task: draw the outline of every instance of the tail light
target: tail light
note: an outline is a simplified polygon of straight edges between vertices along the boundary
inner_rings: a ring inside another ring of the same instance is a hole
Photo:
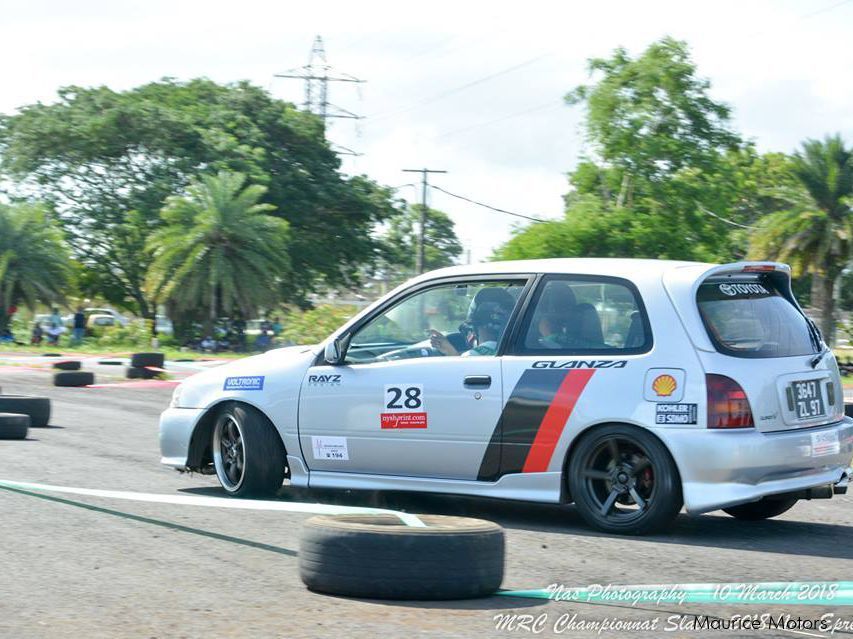
[[[722,375],[708,374],[706,378],[707,398],[707,427],[714,429],[747,428],[754,427],[754,422],[750,406],[745,393],[739,384],[730,378]]]

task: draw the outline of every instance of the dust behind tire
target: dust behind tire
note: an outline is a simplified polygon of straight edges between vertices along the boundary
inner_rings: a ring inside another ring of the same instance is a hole
[[[266,497],[274,495],[282,485],[286,472],[286,454],[281,438],[272,423],[258,410],[248,405],[232,402],[224,406],[217,414],[213,429],[211,447],[215,471],[220,484],[229,495],[239,497]]]
[[[54,386],[61,387],[82,387],[94,384],[95,378],[93,372],[77,371],[67,371],[54,374]]]
[[[737,519],[745,521],[758,521],[778,516],[789,510],[797,503],[798,499],[795,498],[775,499],[764,498],[758,501],[730,507],[722,509],[728,514]]]
[[[0,413],[0,439],[4,440],[17,439],[25,439],[27,435],[30,424],[30,417],[24,414],[4,413]]]
[[[329,594],[367,598],[405,600],[442,600],[484,597],[493,594],[500,586],[503,579],[505,547],[503,529],[495,523],[478,519],[433,515],[418,516],[427,527],[407,527],[395,514],[317,516],[306,521],[301,532],[299,555],[300,578],[310,590]]]
[[[165,357],[163,353],[132,353],[130,367],[143,368],[148,367],[163,368],[165,363]]]
[[[0,412],[5,413],[26,414],[30,419],[30,426],[35,427],[43,427],[48,425],[51,413],[51,406],[50,399],[45,397],[32,397],[16,395],[0,395]]]

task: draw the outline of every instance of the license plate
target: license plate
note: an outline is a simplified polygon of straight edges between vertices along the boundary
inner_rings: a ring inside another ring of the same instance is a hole
[[[827,455],[834,455],[840,453],[840,443],[838,433],[834,431],[829,432],[815,433],[811,434],[812,450],[812,456],[817,457]]]
[[[826,415],[825,405],[821,390],[820,380],[809,380],[807,381],[798,381],[791,383],[790,388],[794,402],[794,408],[797,419],[805,420]]]

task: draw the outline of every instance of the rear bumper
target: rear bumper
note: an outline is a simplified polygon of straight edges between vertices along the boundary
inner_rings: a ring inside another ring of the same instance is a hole
[[[204,409],[170,408],[161,413],[159,429],[159,438],[161,453],[161,463],[178,469],[185,469],[187,461],[191,437],[196,425],[204,413]]]
[[[688,512],[695,514],[757,500],[770,495],[800,491],[827,485],[846,485],[853,457],[853,419],[846,417],[841,421],[826,426],[795,431],[764,433],[751,429],[725,431],[690,429],[652,429],[670,449],[680,473],[685,506]],[[812,435],[833,432],[838,436],[839,450],[825,455],[826,449],[814,452]]]

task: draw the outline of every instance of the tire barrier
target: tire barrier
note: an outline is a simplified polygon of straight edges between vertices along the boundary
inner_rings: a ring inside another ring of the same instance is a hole
[[[30,424],[30,418],[27,414],[5,413],[0,413],[0,439],[8,440],[15,439],[25,439],[27,435]]]
[[[61,387],[82,387],[94,384],[95,378],[94,373],[81,371],[70,371],[66,372],[59,372],[54,375],[54,386]]]
[[[42,357],[60,357],[63,356],[59,353],[42,353]]]
[[[165,361],[165,357],[163,353],[134,353],[131,357],[130,366],[136,368],[144,368],[149,367],[160,368],[164,368]]]
[[[118,360],[99,360],[98,359],[97,364],[102,365],[106,365],[119,366],[123,365],[123,362]]]
[[[51,406],[49,398],[43,397],[33,397],[17,395],[0,395],[0,412],[7,413],[23,414],[28,416],[30,420],[30,426],[35,427],[43,427],[48,425],[51,413]]]
[[[126,379],[141,379],[145,380],[154,379],[161,373],[144,367],[134,367],[132,366],[127,368],[126,373]]]
[[[310,518],[303,526],[300,540],[299,559],[300,578],[310,590],[337,595],[383,599],[410,600],[448,600],[490,596],[499,589],[503,578],[505,546],[503,529],[495,523],[478,519],[432,515],[419,516],[425,527],[406,526],[394,515],[324,515]]]
[[[81,370],[81,361],[60,361],[52,364],[52,368],[60,370],[71,371]]]

